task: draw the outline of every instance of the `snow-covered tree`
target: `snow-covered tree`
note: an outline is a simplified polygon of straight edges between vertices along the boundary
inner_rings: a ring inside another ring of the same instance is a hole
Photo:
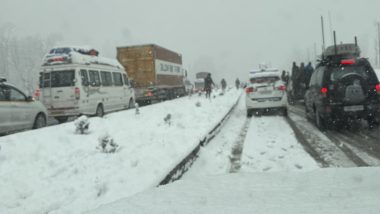
[[[75,132],[78,133],[83,134],[87,133],[89,128],[89,124],[90,124],[87,116],[84,115],[75,120],[74,125],[75,123],[76,128]]]
[[[11,23],[0,25],[0,76],[7,78],[9,82],[11,82],[30,94],[32,94],[38,85],[39,71],[43,56],[47,53],[49,49],[53,47],[57,41],[62,40],[61,36],[56,33],[44,38],[37,36],[25,36],[21,37],[15,35],[15,29]]]
[[[113,138],[107,133],[99,137],[99,146],[97,148],[101,150],[104,153],[115,153],[119,147],[119,145],[115,143]]]

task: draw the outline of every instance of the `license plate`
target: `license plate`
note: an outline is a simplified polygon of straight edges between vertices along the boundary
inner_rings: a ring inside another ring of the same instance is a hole
[[[344,107],[344,111],[360,111],[364,110],[364,106],[362,105],[357,105],[353,106],[346,106]]]
[[[262,91],[260,91],[260,94],[265,94],[263,95],[270,94],[271,94],[272,91],[266,90]]]

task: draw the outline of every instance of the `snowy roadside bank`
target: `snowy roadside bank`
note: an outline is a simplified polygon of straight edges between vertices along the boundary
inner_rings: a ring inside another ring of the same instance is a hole
[[[85,214],[100,214],[109,213],[118,214],[131,213],[138,214],[142,213],[163,214],[172,213],[191,214],[195,213],[204,214],[236,213],[243,214],[275,214],[279,213],[312,214],[355,214],[359,213],[376,214],[380,211],[380,185],[378,181],[380,174],[380,168],[376,167],[369,168],[363,167],[361,168],[325,168],[304,172],[295,171],[287,172],[257,173],[237,173],[226,175],[177,181],[177,182],[138,194],[130,198],[124,199],[101,207]]]
[[[82,135],[74,133],[75,128],[73,122],[37,130],[24,132],[7,136],[0,138],[1,149],[0,154],[0,213],[78,213],[95,208],[100,205],[133,195],[149,188],[153,188],[192,150],[225,115],[236,102],[242,91],[231,90],[223,96],[216,95],[215,99],[207,100],[203,97],[194,96],[190,98],[187,97],[141,108],[139,115],[135,115],[135,110],[124,111],[110,114],[102,118],[90,118],[90,134]],[[107,132],[121,148],[114,154],[105,154],[96,149],[98,145],[98,137]],[[170,124],[163,120],[169,114],[171,115]],[[199,101],[200,107],[195,106]]]

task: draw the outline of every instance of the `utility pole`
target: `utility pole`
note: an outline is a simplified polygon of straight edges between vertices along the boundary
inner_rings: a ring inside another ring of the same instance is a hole
[[[377,60],[379,64],[378,65],[380,64],[380,22],[377,22],[378,32],[378,42],[377,46],[378,44],[377,57],[378,57]]]
[[[375,64],[378,68],[379,64],[379,57],[378,42],[379,42],[377,38],[374,40],[375,44],[375,49],[374,47],[375,53]]]

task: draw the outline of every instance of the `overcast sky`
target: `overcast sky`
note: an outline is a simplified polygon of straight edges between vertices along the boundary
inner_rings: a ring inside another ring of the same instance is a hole
[[[315,47],[320,55],[321,45],[321,33],[320,16],[324,15],[327,44],[331,44],[330,29],[336,29],[338,41],[351,42],[356,34],[364,55],[373,59],[375,55],[374,41],[377,35],[376,22],[380,20],[380,0],[218,0],[0,0],[0,24],[13,23],[17,35],[21,36],[30,35],[38,35],[42,37],[57,33],[62,34],[64,44],[92,46],[100,51],[102,55],[115,58],[117,46],[125,46],[135,44],[154,43],[183,54],[183,63],[189,70],[191,79],[198,71],[213,71],[214,81],[219,81],[223,76],[230,83],[237,77],[247,79],[248,71],[258,67],[260,63],[266,63],[278,68],[289,70],[293,61],[314,59]]]

